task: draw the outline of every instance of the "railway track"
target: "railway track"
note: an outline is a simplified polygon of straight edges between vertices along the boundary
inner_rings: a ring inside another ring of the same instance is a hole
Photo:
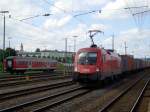
[[[1,81],[0,79],[0,88],[5,87],[19,85],[27,84],[35,82],[39,82],[51,80],[62,79],[69,78],[72,76],[70,75],[62,76],[57,75],[53,76],[35,76],[37,77],[33,76],[22,77],[18,79],[18,78],[14,80],[10,80],[12,79],[8,80],[10,79],[3,81],[5,80]]]
[[[49,108],[51,109],[46,110],[46,112],[52,111],[53,112],[84,112],[98,112],[100,108],[101,108],[111,100],[115,96],[119,93],[126,89],[126,88],[132,84],[133,84],[134,81],[139,80],[144,76],[148,74],[147,73],[143,74],[130,75],[131,76],[122,80],[119,80],[114,83],[110,85],[108,85],[103,88],[98,88],[94,90],[88,94],[87,94],[82,97],[77,98],[66,103],[62,104],[60,106]]]
[[[132,83],[131,86],[128,87],[115,97],[100,109],[99,112],[120,112],[118,111],[124,112],[122,111],[130,112],[134,112],[135,109],[144,91],[150,80],[148,76],[148,79],[144,78],[138,80]]]
[[[65,102],[74,98],[78,97],[91,91],[91,90],[86,89],[82,86],[77,85],[79,86],[72,88],[63,90],[63,91],[58,92],[54,94],[51,94],[41,98],[32,100],[25,102],[23,102],[13,106],[10,106],[6,108],[1,109],[0,112],[6,112],[10,111],[11,112],[17,111],[21,112],[19,111],[30,112],[28,111],[37,112],[41,112],[43,110],[49,109],[51,107],[56,106]]]
[[[23,79],[24,77],[28,76],[32,77],[36,77],[49,76],[57,76],[65,73],[62,71],[56,71],[54,72],[50,72],[46,73],[40,72],[35,73],[37,72],[33,73],[29,73],[20,75],[11,75],[13,74],[5,75],[0,75],[0,81],[11,80]],[[72,72],[69,72],[69,74],[72,74]]]
[[[6,100],[13,98],[19,97],[20,96],[27,95],[39,92],[53,89],[62,87],[71,85],[76,84],[74,82],[70,80],[71,81],[67,81],[51,84],[42,86],[34,87],[29,88],[20,90],[12,91],[5,92],[0,94],[0,102]]]
[[[150,96],[150,80],[148,80],[147,82],[147,86],[146,84],[145,86],[141,92],[134,105],[130,112],[149,112],[150,110],[149,106],[149,102],[150,98],[149,100]]]
[[[0,82],[3,81],[7,81],[14,80],[12,81],[19,80],[23,80],[27,78],[28,77],[33,78],[31,79],[35,78],[46,77],[53,77],[57,76],[55,77],[59,76],[57,77],[62,76],[70,76],[70,75],[56,74],[51,74],[53,75],[49,74],[38,74],[36,75],[32,75],[18,76],[14,76],[3,78],[5,77],[1,78],[0,77]]]

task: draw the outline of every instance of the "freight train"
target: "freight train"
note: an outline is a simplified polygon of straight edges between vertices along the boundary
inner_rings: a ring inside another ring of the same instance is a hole
[[[16,73],[23,73],[29,70],[33,70],[32,71],[34,70],[43,71],[54,71],[56,69],[57,65],[57,61],[55,60],[48,59],[44,58],[28,57],[14,56],[9,56],[11,57],[7,57],[4,61],[4,70],[11,73],[11,74]]]
[[[88,48],[83,48],[78,51],[75,56],[74,65],[74,69],[73,80],[81,82],[82,81],[99,81],[104,80],[108,78],[112,78],[112,79],[119,76],[124,73],[127,73],[144,69],[150,67],[150,61],[148,61],[140,59],[133,59],[135,58],[131,55],[120,55],[113,50],[107,50],[103,48],[100,48],[95,45]]]

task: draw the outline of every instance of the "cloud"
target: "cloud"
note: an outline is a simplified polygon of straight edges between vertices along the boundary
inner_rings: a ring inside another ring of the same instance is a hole
[[[89,29],[90,30],[94,29],[103,31],[104,33],[104,30],[109,30],[107,29],[111,27],[110,26],[102,24],[92,24]]]
[[[109,19],[117,19],[121,20],[129,15],[125,15],[118,11],[118,15],[116,17],[116,11],[111,9],[125,8],[125,3],[121,0],[93,0],[95,1],[89,0],[54,0],[50,2],[56,6],[49,5],[42,1],[38,2],[38,4],[36,0],[2,0],[0,3],[0,10],[9,10],[13,18],[8,18],[8,15],[6,15],[6,46],[8,46],[8,37],[12,37],[11,41],[11,45],[13,48],[20,49],[20,44],[23,43],[25,51],[33,51],[37,48],[43,49],[47,48],[48,49],[52,49],[65,50],[65,42],[64,38],[68,37],[68,45],[74,45],[74,40],[72,36],[77,36],[77,49],[84,47],[89,47],[91,43],[88,32],[89,29],[98,29],[103,31],[107,33],[111,32],[113,30],[117,32],[117,35],[115,35],[115,47],[119,53],[124,53],[124,41],[126,41],[128,46],[128,52],[130,53],[134,52],[137,57],[143,57],[145,54],[148,55],[148,49],[147,47],[150,41],[148,36],[150,31],[148,29],[144,29],[139,33],[138,29],[130,27],[122,28],[122,26],[116,27],[113,22],[107,21]],[[82,20],[80,22],[73,18],[73,15],[78,13],[87,11],[92,10],[97,9],[103,9],[102,14],[96,15],[94,19],[91,15],[86,16],[82,16],[82,18],[77,18]],[[98,45],[102,44],[106,48],[111,48],[111,36],[95,35],[99,38],[93,38]],[[49,17],[41,17],[21,22],[14,19],[21,19],[39,14],[44,14],[42,13],[48,12],[54,14]],[[0,36],[3,37],[3,22],[0,22]],[[130,23],[126,22],[126,26],[130,26]],[[3,21],[3,16],[0,16],[0,20]],[[0,38],[0,42],[2,43],[2,38]],[[99,21],[99,19],[103,19],[103,21]],[[0,44],[1,49],[3,44]],[[117,24],[119,24],[118,22],[117,20]]]
[[[50,9],[52,12],[52,13],[56,14],[67,13],[71,13],[77,11],[83,11],[91,9],[93,9],[93,6],[98,7],[104,4],[108,1],[111,1],[109,0],[81,0],[83,1],[79,0],[57,0],[53,3],[55,4],[51,6]]]
[[[102,10],[101,13],[96,15],[95,17],[99,18],[100,19],[113,19],[116,18],[114,19],[119,18],[126,18],[127,17],[127,13],[124,12],[126,11],[122,8],[125,8],[126,4],[125,4],[124,0],[114,0],[116,1],[111,1],[109,2],[104,6],[103,7],[101,10]]]
[[[104,19],[125,19],[132,15],[133,14],[147,10],[148,10],[148,7],[142,7],[145,6],[150,5],[150,3],[147,2],[149,1],[137,0],[136,1],[136,2],[133,0],[112,0],[114,1],[110,1],[102,7],[101,11],[102,10],[103,11],[99,14],[98,12],[96,16],[94,16],[95,18]],[[133,8],[135,7],[141,7],[139,8]]]
[[[46,29],[51,29],[60,28],[64,26],[70,21],[72,17],[69,15],[66,16],[59,19],[51,18],[46,20],[43,27]]]
[[[115,48],[120,54],[124,54],[124,47],[125,47],[124,43],[126,42],[127,46],[127,50],[129,54],[133,54],[134,52],[135,57],[145,57],[145,55],[150,56],[149,53],[149,43],[150,39],[149,39],[148,35],[150,35],[150,31],[149,29],[145,29],[140,32],[139,29],[135,28],[130,29],[125,31],[120,32],[119,34],[115,36]],[[109,48],[110,49],[112,45],[112,37],[107,37],[109,38],[104,39],[102,43],[105,48]]]
[[[12,0],[14,1],[10,0],[2,0],[0,3],[0,10],[8,10],[12,17],[16,17],[20,16],[18,17],[23,17],[37,14],[38,13],[42,12],[41,8],[40,8],[29,0]]]

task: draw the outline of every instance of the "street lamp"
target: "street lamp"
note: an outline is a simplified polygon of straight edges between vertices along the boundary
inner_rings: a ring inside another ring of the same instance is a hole
[[[5,13],[9,13],[9,11],[0,11],[1,14],[2,12],[4,19],[4,24],[3,28],[4,26],[3,35],[3,60],[4,62],[5,54],[5,50],[4,52],[5,48]],[[3,73],[4,71],[4,65],[3,67]]]
[[[76,51],[76,38],[79,36],[73,35],[75,36],[71,36],[74,37],[74,54]]]
[[[71,47],[73,46],[70,45],[68,46],[69,48],[68,52],[71,52]]]
[[[4,15],[4,25],[3,28],[4,26],[3,37],[3,50],[5,50],[5,17],[5,13],[9,13],[9,11],[0,11],[0,13],[4,14],[3,17]]]
[[[9,41],[9,57],[10,55],[10,49],[11,51],[10,44],[10,39],[13,39],[10,37],[8,37]]]
[[[12,38],[13,37],[8,37],[9,43],[9,49],[10,47],[10,41]]]
[[[65,62],[66,64],[67,56],[67,48],[68,44],[67,46],[68,42],[68,38],[65,38]]]

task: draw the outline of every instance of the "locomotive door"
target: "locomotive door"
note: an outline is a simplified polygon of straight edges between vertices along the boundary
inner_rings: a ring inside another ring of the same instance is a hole
[[[107,55],[103,53],[102,56],[102,62],[101,66],[102,78],[104,78],[106,74],[105,69],[106,56]]]

